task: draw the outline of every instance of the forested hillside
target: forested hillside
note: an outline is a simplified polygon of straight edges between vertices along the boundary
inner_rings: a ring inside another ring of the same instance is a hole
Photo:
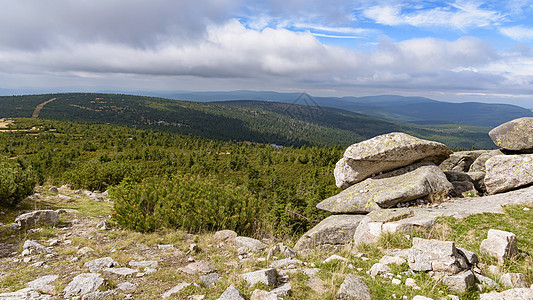
[[[495,147],[487,134],[490,128],[458,125],[423,126],[387,120],[338,109],[309,105],[298,105],[260,101],[237,101],[210,103],[179,101],[159,98],[111,94],[73,93],[69,94],[56,94],[0,97],[1,117],[31,117],[37,105],[51,99],[56,99],[46,104],[37,116],[44,119],[67,120],[128,125],[187,134],[220,140],[245,141],[288,146],[328,146],[339,145],[346,146],[380,134],[396,131],[402,131],[423,138],[443,142],[451,148],[490,148]]]

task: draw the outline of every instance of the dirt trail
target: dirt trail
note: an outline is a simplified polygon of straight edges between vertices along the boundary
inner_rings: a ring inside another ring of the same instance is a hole
[[[52,99],[46,101],[36,106],[36,107],[32,115],[32,118],[38,118],[40,112],[45,105],[55,100],[56,100],[56,98],[52,98]]]

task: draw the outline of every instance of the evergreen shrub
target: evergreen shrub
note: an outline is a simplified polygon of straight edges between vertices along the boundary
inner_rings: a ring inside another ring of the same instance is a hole
[[[33,193],[36,182],[36,177],[34,172],[29,168],[25,168],[18,162],[13,160],[0,158],[0,205],[6,207],[13,207],[15,206],[26,197]]]
[[[118,186],[111,188],[110,193],[111,197],[114,201],[114,218],[120,226],[143,232],[156,230],[160,228],[178,228],[193,232],[226,229],[234,230],[240,234],[250,234],[258,224],[261,207],[261,203],[245,188],[220,183],[212,176],[176,175],[172,177],[152,177],[139,182],[127,178]]]

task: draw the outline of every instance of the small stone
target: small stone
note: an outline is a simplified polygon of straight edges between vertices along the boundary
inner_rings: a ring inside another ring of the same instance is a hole
[[[516,242],[516,235],[510,232],[500,230],[490,229],[487,235],[487,239],[482,241],[480,247],[480,251],[489,255],[497,258],[499,264],[503,264],[505,259],[514,256],[518,254],[518,250]]]
[[[415,279],[411,278],[407,278],[405,282],[405,285],[411,287],[416,287],[417,285]]]
[[[250,251],[255,252],[261,251],[262,250],[268,247],[267,245],[263,243],[256,239],[246,237],[238,236],[240,237],[236,237],[234,241],[237,246],[237,247],[241,247],[245,248]]]
[[[197,261],[199,262],[194,262],[189,264],[185,267],[179,268],[180,271],[193,275],[198,273],[203,274],[209,273],[215,271],[216,269],[207,262],[205,261]]]
[[[190,283],[179,283],[179,284],[175,286],[169,290],[164,293],[163,293],[162,297],[165,298],[167,298],[178,292],[183,289],[191,285]]]
[[[385,256],[381,258],[379,262],[382,264],[386,265],[393,264],[398,264],[398,265],[408,262],[404,258],[396,256]]]
[[[236,232],[231,230],[223,230],[215,232],[213,238],[217,241],[225,243],[230,242],[232,243],[235,239],[238,236]]]
[[[336,299],[350,299],[367,300],[371,300],[370,292],[367,285],[358,276],[351,274],[346,276],[344,281],[341,285],[336,295]]]
[[[344,262],[348,260],[347,259],[338,255],[335,254],[327,258],[323,261],[323,263],[327,263],[332,261],[339,260]]]
[[[222,293],[222,295],[217,299],[220,300],[245,300],[244,296],[235,286],[231,285]]]
[[[392,279],[392,284],[398,285],[402,283],[401,280],[400,280],[396,278]]]
[[[500,281],[504,286],[514,288],[526,288],[528,287],[526,283],[525,277],[523,274],[519,273],[507,273],[503,275],[502,275],[500,279]]]
[[[84,265],[84,267],[88,268],[91,273],[95,273],[105,268],[108,268],[120,265],[114,260],[110,257],[103,257],[105,258],[101,258],[86,262]]]
[[[157,268],[158,266],[158,261],[140,261],[138,262],[133,260],[129,262],[129,266],[131,267],[138,268]]]
[[[377,276],[377,275],[386,273],[391,271],[390,267],[389,267],[386,265],[381,263],[377,263],[373,265],[369,271],[369,274],[373,276]]]
[[[277,273],[276,269],[272,268],[270,269],[265,269],[247,273],[241,275],[242,278],[251,286],[252,286],[257,283],[262,283],[268,286],[275,286],[277,282]]]
[[[132,290],[136,289],[137,285],[133,284],[129,282],[124,282],[117,285],[117,289],[124,291]]]
[[[122,276],[128,276],[138,272],[138,270],[124,267],[120,268],[105,268],[104,271],[110,273]]]

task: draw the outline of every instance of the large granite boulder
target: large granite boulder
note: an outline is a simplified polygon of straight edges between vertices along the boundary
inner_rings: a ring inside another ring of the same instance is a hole
[[[491,150],[486,152],[482,154],[471,164],[469,170],[468,168],[468,172],[484,172],[486,171],[485,166],[486,161],[492,157],[498,155],[504,155],[504,153],[498,149],[496,150]]]
[[[22,227],[32,227],[40,224],[47,225],[56,226],[59,222],[59,216],[57,212],[53,210],[38,210],[34,211],[20,215],[16,218],[14,222],[18,224]]]
[[[365,141],[349,146],[344,153],[344,163],[337,164],[335,173],[337,187],[346,188],[373,175],[403,167],[419,161],[427,161],[432,162],[438,165],[448,157],[452,152],[444,144],[432,141],[423,140],[404,133],[395,132],[390,134],[381,135]]]
[[[351,186],[340,193],[321,202],[317,206],[317,208],[331,212],[342,213],[365,213],[382,208],[387,208],[392,207],[399,203],[421,198],[426,196],[435,197],[445,197],[453,188],[452,184],[447,180],[446,176],[439,167],[432,165],[426,165],[416,164],[398,170],[367,179]]]
[[[521,155],[500,155],[490,158],[486,163],[486,175],[484,181],[488,194],[494,194],[507,191],[533,183],[533,154],[523,154]]]
[[[489,133],[489,135],[493,141],[499,148],[527,153],[533,152],[533,117],[524,117],[507,122],[493,129]]]
[[[307,232],[299,239],[294,248],[298,251],[318,247],[324,248],[341,247],[351,243],[355,231],[360,222],[365,217],[362,215],[333,215],[328,217]]]
[[[439,166],[443,171],[448,172],[467,172],[472,164],[477,158],[483,154],[489,152],[486,150],[475,150],[473,151],[463,151],[455,152],[450,155],[448,159],[444,160]]]

